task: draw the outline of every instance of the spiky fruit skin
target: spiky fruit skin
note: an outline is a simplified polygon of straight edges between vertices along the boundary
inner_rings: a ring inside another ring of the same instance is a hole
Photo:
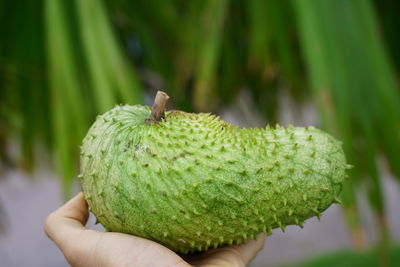
[[[167,112],[165,121],[147,126],[145,120],[151,113],[150,107],[137,106],[119,106],[99,117],[89,131],[83,142],[81,154],[81,181],[85,196],[92,211],[103,226],[110,231],[127,233],[154,240],[177,252],[203,251],[210,247],[241,242],[262,232],[271,233],[273,228],[294,224],[301,225],[305,219],[318,215],[337,200],[345,176],[346,164],[344,154],[338,141],[329,135],[313,127],[303,128],[294,127],[273,129],[241,128],[231,125],[210,114],[194,114],[175,111]]]

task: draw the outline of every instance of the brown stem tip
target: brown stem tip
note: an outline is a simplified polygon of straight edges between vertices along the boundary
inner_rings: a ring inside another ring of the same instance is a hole
[[[162,120],[163,119],[165,119],[165,112],[166,104],[169,98],[169,97],[165,92],[161,91],[157,91],[150,116],[145,120],[146,124],[151,125],[152,123],[156,123],[156,124]]]

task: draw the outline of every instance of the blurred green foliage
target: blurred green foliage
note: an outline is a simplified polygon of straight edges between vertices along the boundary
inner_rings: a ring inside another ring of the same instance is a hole
[[[343,0],[264,0],[213,0],[173,1],[155,0],[139,1],[117,0],[113,1],[89,0],[31,0],[11,1],[1,0],[0,5],[0,158],[3,167],[16,164],[29,171],[40,159],[35,151],[44,146],[51,154],[62,178],[65,197],[68,195],[78,169],[79,144],[95,117],[118,103],[143,103],[145,94],[161,86],[168,92],[175,107],[188,111],[216,111],[234,101],[241,90],[249,90],[258,111],[271,123],[277,122],[280,108],[278,99],[280,90],[288,90],[299,106],[306,100],[314,101],[320,112],[321,126],[345,142],[344,146],[349,162],[354,165],[348,184],[344,187],[343,196],[346,217],[357,246],[363,245],[362,225],[358,213],[356,193],[360,185],[368,187],[368,198],[379,223],[382,243],[387,243],[388,236],[379,160],[382,156],[396,177],[400,178],[400,101],[398,81],[400,36],[397,27],[399,5],[397,1]],[[17,141],[21,149],[20,157],[11,157],[9,141]]]
[[[376,250],[370,250],[365,252],[349,251],[341,251],[323,255],[307,261],[301,264],[292,265],[292,266],[309,267],[318,267],[322,266],[327,267],[350,267],[357,266],[368,267],[383,266],[380,262],[379,252]],[[389,248],[388,254],[389,258],[386,266],[396,267],[400,261],[400,246],[394,246]],[[290,264],[285,267],[291,266]]]

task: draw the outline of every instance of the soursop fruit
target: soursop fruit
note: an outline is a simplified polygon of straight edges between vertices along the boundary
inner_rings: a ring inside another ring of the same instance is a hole
[[[213,115],[204,113],[195,114],[178,111],[170,111],[155,118],[150,107],[139,105],[130,106],[124,105],[115,108],[98,117],[83,141],[81,153],[81,173],[79,177],[90,208],[102,225],[109,231],[127,233],[153,240],[175,251],[185,253],[204,250],[227,244],[238,244],[263,232],[271,234],[272,229],[279,227],[284,231],[286,225],[303,225],[304,220],[319,215],[333,203],[337,201],[348,166],[339,142],[323,131],[310,127],[245,128],[234,126]]]

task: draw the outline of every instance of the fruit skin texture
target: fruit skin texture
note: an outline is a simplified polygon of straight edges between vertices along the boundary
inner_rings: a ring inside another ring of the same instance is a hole
[[[328,134],[312,127],[264,128],[240,128],[229,124],[212,115],[203,113],[196,114],[177,111],[166,112],[166,119],[157,124],[148,125],[144,123],[151,111],[149,107],[139,105],[131,106],[119,106],[98,117],[83,141],[81,153],[81,171],[80,178],[85,196],[92,211],[103,226],[109,231],[128,233],[156,241],[178,252],[204,251],[211,247],[234,243],[238,244],[263,232],[270,234],[273,228],[295,224],[302,226],[304,220],[318,215],[337,200],[348,168],[340,143]]]

